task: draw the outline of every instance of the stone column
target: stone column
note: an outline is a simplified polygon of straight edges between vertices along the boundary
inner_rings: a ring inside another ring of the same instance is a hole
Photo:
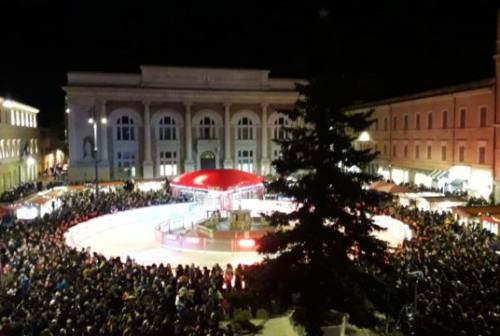
[[[144,151],[143,174],[143,178],[150,179],[154,177],[153,170],[153,164],[151,154],[151,134],[150,111],[150,102],[148,101],[143,102],[144,106]]]
[[[230,110],[231,104],[229,103],[224,103],[224,148],[225,152],[223,165],[225,170],[226,169],[232,169],[233,167],[233,161],[231,157],[231,134],[230,129],[231,131],[230,118]]]
[[[192,119],[191,112],[192,102],[186,102],[185,105],[185,144],[186,156],[184,166],[184,172],[189,172],[194,170],[194,162],[192,156]]]
[[[266,175],[270,173],[270,167],[271,163],[268,154],[268,137],[267,132],[268,128],[267,121],[267,112],[268,104],[263,102],[262,106],[261,127],[262,131],[261,140],[261,175]]]

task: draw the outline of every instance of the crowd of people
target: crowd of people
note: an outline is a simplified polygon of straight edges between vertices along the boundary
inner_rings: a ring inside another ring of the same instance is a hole
[[[190,265],[173,267],[169,264],[141,266],[128,259],[113,258],[109,259],[88,250],[76,250],[64,244],[64,232],[70,227],[95,216],[116,211],[168,202],[170,198],[162,191],[150,192],[120,191],[101,193],[96,200],[91,191],[68,194],[62,197],[62,207],[51,214],[27,223],[20,222],[7,226],[0,226],[0,335],[191,335],[232,335],[231,327],[221,328],[219,322],[231,310],[223,294],[228,291],[241,290],[243,286],[241,265],[234,270],[229,264],[224,271],[218,264],[211,269]]]

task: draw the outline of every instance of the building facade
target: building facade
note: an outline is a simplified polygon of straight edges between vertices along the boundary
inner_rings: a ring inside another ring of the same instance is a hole
[[[297,80],[269,78],[269,70],[224,69],[142,66],[140,74],[122,74],[69,72],[65,89],[67,97],[69,156],[69,180],[74,181],[94,180],[95,176],[94,167],[97,160],[99,179],[105,180],[135,177],[146,179],[173,176],[198,169],[234,168],[264,175],[271,173],[271,162],[279,153],[279,147],[271,140],[285,137],[284,127],[290,124],[288,120],[280,111],[292,108],[298,97],[295,87]]]
[[[14,188],[21,183],[36,180],[38,176],[39,154],[39,146],[38,142],[39,134],[37,126],[37,115],[40,111],[33,107],[8,99],[0,97],[0,194]]]
[[[498,11],[497,46],[495,57],[496,77],[485,80],[394,98],[353,107],[353,111],[360,110],[373,109],[375,121],[368,131],[369,140],[359,145],[372,147],[380,153],[378,158],[370,167],[371,171],[399,183],[408,182],[453,190],[457,189],[467,191],[473,195],[488,198],[491,194],[500,202],[500,11]]]

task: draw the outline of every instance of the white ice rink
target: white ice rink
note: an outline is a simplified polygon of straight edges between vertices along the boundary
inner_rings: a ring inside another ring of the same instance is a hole
[[[86,248],[109,257],[119,256],[124,260],[128,255],[138,263],[146,265],[164,263],[169,263],[173,265],[193,263],[197,265],[211,267],[216,263],[223,265],[230,263],[234,265],[239,264],[251,264],[262,260],[262,256],[254,252],[218,252],[191,250],[180,250],[170,247],[163,246],[155,238],[155,228],[159,225],[169,221],[175,225],[171,229],[189,228],[207,216],[207,208],[202,208],[193,203],[182,203],[154,206],[129,210],[101,216],[82,223],[69,229],[65,234],[66,244],[79,249]],[[374,216],[375,223],[387,230],[373,234],[378,238],[388,242],[390,246],[395,247],[411,237],[411,231],[408,226],[399,221],[387,216]],[[251,209],[259,208],[260,212],[270,209],[260,209],[256,204],[252,204]],[[265,205],[268,201],[262,201],[261,207]]]
[[[193,263],[197,265],[211,267],[216,263],[223,265],[230,263],[234,265],[240,263],[251,264],[259,261],[263,258],[254,252],[242,252],[236,253],[187,250],[178,250],[165,247],[155,240],[155,227],[169,220],[176,223],[180,229],[183,225],[186,229],[206,216],[205,209],[201,209],[192,203],[183,203],[154,206],[124,211],[98,217],[82,223],[69,229],[65,235],[66,243],[70,246],[78,248],[88,248],[93,252],[99,253],[109,257],[119,257],[123,259],[129,256],[137,262],[146,265],[157,263],[169,263],[173,265]]]

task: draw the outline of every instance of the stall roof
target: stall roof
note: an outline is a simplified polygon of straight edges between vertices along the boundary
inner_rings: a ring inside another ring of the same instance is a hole
[[[247,187],[255,185],[259,185],[263,183],[263,178],[254,174],[233,169],[207,169],[186,173],[174,179],[169,184],[174,187],[178,187],[202,189],[224,191],[238,188]]]
[[[423,196],[423,198],[429,202],[465,202],[463,203],[467,202],[463,197],[457,196]]]
[[[370,188],[379,191],[390,193],[407,193],[412,191],[407,187],[381,181],[376,181],[370,185]]]
[[[463,206],[459,206],[453,208],[452,212],[457,214],[462,217],[475,217],[486,214],[494,215],[500,215],[500,206],[473,206],[469,207]]]

